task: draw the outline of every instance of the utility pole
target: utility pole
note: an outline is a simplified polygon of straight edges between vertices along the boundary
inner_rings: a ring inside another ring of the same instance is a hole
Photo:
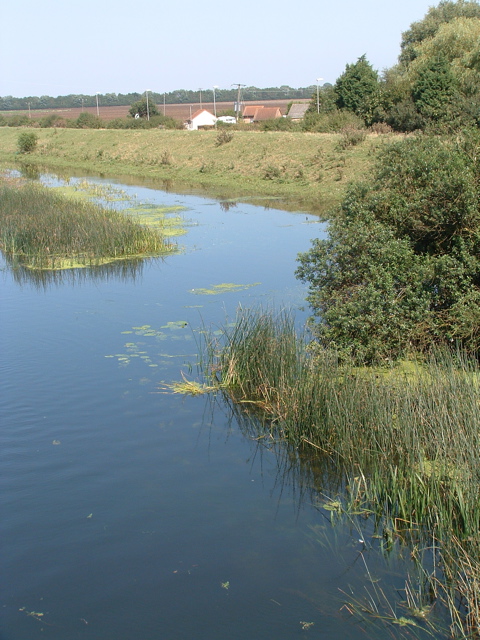
[[[233,83],[232,86],[236,86],[237,88],[237,110],[236,108],[237,116],[237,122],[239,118],[240,109],[241,89],[241,88],[246,86],[246,85],[238,83]]]
[[[199,88],[200,107],[201,110],[203,108],[202,99],[202,88]]]

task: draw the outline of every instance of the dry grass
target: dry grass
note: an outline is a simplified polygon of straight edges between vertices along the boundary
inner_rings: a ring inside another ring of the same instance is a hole
[[[342,134],[318,134],[295,132],[236,131],[231,143],[217,146],[217,131],[136,130],[36,129],[39,137],[37,150],[28,155],[28,161],[48,167],[60,169],[81,169],[114,176],[127,175],[169,182],[180,190],[185,187],[202,189],[217,197],[260,199],[264,197],[276,198],[278,208],[307,210],[321,213],[342,199],[348,181],[368,176],[376,150],[389,136],[367,135],[366,139],[358,145],[343,149],[339,146]],[[0,128],[0,160],[4,162],[15,161],[18,130],[10,127]]]

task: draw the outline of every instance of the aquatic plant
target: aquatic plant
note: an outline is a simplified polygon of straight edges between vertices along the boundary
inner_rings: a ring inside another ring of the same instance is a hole
[[[11,260],[23,266],[38,269],[59,269],[97,265],[131,257],[161,255],[172,251],[175,247],[167,242],[159,230],[149,228],[135,222],[122,213],[111,208],[104,207],[83,199],[69,198],[37,184],[5,181],[0,184],[0,247]]]
[[[472,634],[480,633],[480,545],[477,539],[480,526],[480,369],[477,362],[468,358],[462,352],[434,351],[421,361],[406,363],[387,369],[342,365],[335,352],[319,349],[310,343],[308,335],[298,336],[292,314],[241,309],[233,328],[226,328],[221,339],[212,333],[204,335],[202,370],[206,377],[205,387],[216,386],[230,402],[255,419],[270,436],[282,441],[294,451],[304,452],[317,465],[333,465],[343,480],[344,494],[366,513],[374,514],[382,536],[400,539],[414,548],[435,549],[439,570],[435,576],[439,594],[450,611],[452,627],[460,637],[465,629]]]

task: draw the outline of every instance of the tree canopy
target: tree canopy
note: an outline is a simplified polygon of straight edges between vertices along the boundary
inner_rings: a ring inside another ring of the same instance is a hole
[[[336,97],[335,104],[340,109],[346,109],[358,115],[367,117],[372,110],[374,99],[378,91],[378,74],[372,67],[364,54],[353,64],[347,64],[344,72],[337,80],[334,86],[334,90]]]
[[[371,182],[351,186],[338,214],[331,223],[327,240],[314,240],[311,250],[300,255],[297,276],[310,285],[308,299],[316,319],[314,331],[321,344],[357,361],[370,363],[403,357],[412,349],[424,349],[436,343],[458,343],[475,354],[480,350],[480,160],[480,133],[472,129],[462,137],[442,139],[432,136],[407,139],[392,144],[381,153]]]
[[[450,22],[459,17],[470,18],[480,18],[480,6],[476,0],[458,0],[454,2],[450,0],[442,0],[437,7],[431,7],[423,19],[413,23],[408,30],[402,34],[401,47],[401,51],[399,59],[400,63],[406,65],[416,58],[418,54],[418,46],[426,40],[434,36],[442,24]]]
[[[134,117],[138,114],[139,117],[144,118],[159,115],[159,112],[157,107],[153,100],[148,100],[148,103],[146,97],[141,100],[137,101],[133,103],[129,110],[129,114]]]

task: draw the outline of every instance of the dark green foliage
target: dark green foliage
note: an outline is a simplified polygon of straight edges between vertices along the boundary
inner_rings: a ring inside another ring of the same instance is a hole
[[[263,121],[261,124],[260,129],[263,131],[290,131],[295,128],[295,123],[290,120],[292,119],[281,117]]]
[[[156,128],[175,129],[182,128],[182,124],[173,118],[161,115],[155,115],[148,120],[141,118],[132,118],[128,117],[124,118],[117,118],[108,122],[105,126],[110,129],[147,129]]]
[[[129,110],[130,116],[134,117],[138,114],[141,118],[145,118],[159,115],[158,109],[156,105],[152,99],[148,99],[148,106],[146,99],[142,99],[132,104],[131,108]]]
[[[19,134],[17,141],[17,146],[20,153],[29,153],[35,150],[38,142],[38,136],[35,132],[31,131],[24,131]]]
[[[458,17],[475,18],[480,18],[480,6],[476,0],[469,1],[461,0],[454,2],[450,0],[442,0],[437,7],[431,7],[424,18],[418,22],[414,22],[407,31],[402,34],[401,51],[399,59],[401,63],[406,65],[417,57],[416,47],[425,40],[434,36],[441,24],[451,21]]]
[[[87,112],[82,112],[75,122],[76,127],[81,128],[96,129],[103,128],[104,124],[101,119],[97,116],[91,113]]]
[[[347,64],[345,72],[338,78],[335,84],[334,89],[336,96],[335,104],[340,109],[346,109],[364,118],[368,125],[372,120],[372,115],[378,101],[378,97],[379,85],[377,72],[373,70],[371,65],[363,54],[354,64]]]
[[[411,90],[413,101],[417,110],[422,116],[428,120],[441,121],[439,120],[451,121],[457,113],[456,105],[458,105],[459,100],[457,92],[457,84],[446,57],[442,55],[428,61],[426,65],[420,70]]]
[[[300,265],[296,276],[310,284],[308,300],[318,321],[315,330],[322,345],[335,348],[359,362],[373,362],[402,357],[411,349],[424,349],[435,343],[461,343],[473,353],[480,348],[480,137],[477,131],[469,131],[462,139],[453,141],[430,137],[413,138],[391,145],[380,155],[374,177],[370,183],[351,187],[335,220],[331,223],[329,240],[315,240],[311,250],[299,256]]]
[[[393,360],[405,354],[415,326],[423,320],[428,310],[428,298],[423,289],[424,270],[407,240],[397,239],[388,227],[375,221],[352,221],[338,220],[330,225],[330,236],[328,240],[315,240],[310,251],[299,256],[300,266],[296,273],[299,278],[310,283],[310,292],[307,299],[319,322],[315,330],[317,337],[322,345],[333,348],[346,358],[352,358],[357,362],[370,362]],[[351,192],[349,197],[356,197],[355,192]]]
[[[412,132],[418,130],[422,130],[425,126],[425,120],[419,113],[411,96],[411,94],[398,102],[391,105],[385,116],[385,120],[395,131],[402,132]]]

